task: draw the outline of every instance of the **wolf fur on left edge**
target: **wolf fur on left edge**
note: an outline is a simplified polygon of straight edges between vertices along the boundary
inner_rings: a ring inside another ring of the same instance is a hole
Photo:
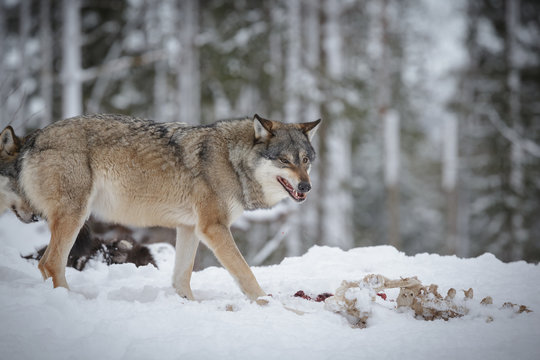
[[[17,161],[26,138],[20,138],[16,136],[12,127],[8,125],[0,134],[0,215],[9,208],[24,223],[39,221],[27,201],[20,196],[17,182],[18,176]]]
[[[81,227],[91,214],[110,222],[139,226],[163,226],[177,229],[176,252],[173,284],[178,294],[189,299],[193,299],[190,282],[196,250],[200,241],[210,248],[223,266],[228,270],[246,296],[253,300],[265,295],[238,249],[230,232],[230,225],[245,210],[271,207],[287,196],[298,202],[304,201],[311,187],[308,173],[315,154],[310,141],[320,121],[297,124],[286,124],[261,118],[222,121],[206,126],[190,126],[179,123],[159,123],[118,115],[89,115],[60,121],[32,134],[25,142],[17,159],[17,188],[22,198],[29,203],[34,212],[47,220],[51,233],[50,243],[38,266],[44,278],[52,277],[54,286],[68,287],[65,276],[65,268],[69,252]]]

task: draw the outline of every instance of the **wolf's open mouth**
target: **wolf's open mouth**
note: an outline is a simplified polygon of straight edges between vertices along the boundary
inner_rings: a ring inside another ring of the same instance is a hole
[[[307,196],[306,193],[296,191],[293,187],[285,178],[278,176],[277,179],[278,181],[285,189],[294,200],[298,202],[301,202],[305,200]]]

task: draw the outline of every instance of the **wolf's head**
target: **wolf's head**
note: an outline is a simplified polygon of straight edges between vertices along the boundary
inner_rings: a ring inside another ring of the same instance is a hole
[[[21,150],[23,144],[23,140],[16,136],[11,126],[7,126],[0,134],[0,214],[10,208],[22,222],[28,223],[37,221],[37,218],[28,204],[16,191],[17,171],[15,164]]]
[[[320,119],[313,122],[294,124],[287,124],[275,121],[267,120],[255,115],[253,120],[255,132],[255,138],[261,159],[255,174],[257,181],[261,184],[267,205],[272,206],[287,196],[298,202],[303,202],[311,188],[311,182],[309,176],[311,165],[315,158],[315,152],[310,142],[318,127]]]

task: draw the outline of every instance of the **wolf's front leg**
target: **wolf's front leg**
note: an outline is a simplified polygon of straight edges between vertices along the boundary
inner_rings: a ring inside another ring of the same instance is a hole
[[[173,286],[179,295],[190,300],[194,300],[190,285],[190,281],[199,240],[195,234],[194,227],[180,226],[182,227],[177,227],[176,242],[176,251],[175,264],[173,276]]]
[[[266,295],[259,285],[256,279],[248,265],[242,256],[236,245],[228,227],[219,223],[208,223],[208,221],[201,221],[196,228],[196,232],[200,239],[204,241],[207,246],[211,249],[218,260],[228,271],[236,281],[245,295],[251,300],[255,300],[260,297]]]

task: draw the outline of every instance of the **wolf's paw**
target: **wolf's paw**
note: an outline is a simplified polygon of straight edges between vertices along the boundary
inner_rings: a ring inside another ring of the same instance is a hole
[[[43,280],[45,281],[50,278],[52,278],[54,274],[51,270],[48,264],[46,264],[44,257],[41,257],[41,258],[38,264],[38,269],[40,270]]]
[[[192,293],[191,289],[177,289],[179,288],[175,289],[176,293],[182,298],[192,301],[196,300],[195,299]]]
[[[258,297],[255,301],[257,305],[262,306],[268,305],[270,302],[272,297],[270,296],[272,295],[267,295],[269,296],[264,296]]]

